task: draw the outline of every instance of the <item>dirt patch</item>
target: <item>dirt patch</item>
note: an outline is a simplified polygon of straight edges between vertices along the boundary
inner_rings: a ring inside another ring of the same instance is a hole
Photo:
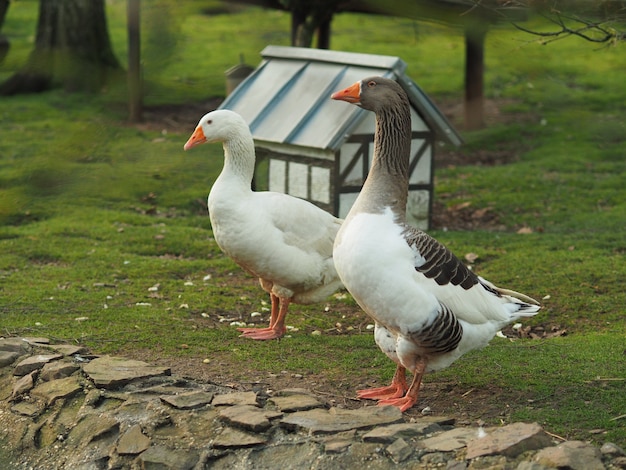
[[[186,134],[190,135],[203,115],[216,109],[223,102],[223,97],[212,97],[200,101],[181,104],[172,104],[152,106],[145,106],[143,110],[143,122],[134,125],[140,129],[164,132],[170,132]]]

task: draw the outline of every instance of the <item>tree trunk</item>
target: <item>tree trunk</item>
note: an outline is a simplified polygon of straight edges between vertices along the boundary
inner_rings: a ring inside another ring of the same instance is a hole
[[[483,86],[484,64],[484,42],[487,31],[487,26],[477,22],[466,25],[465,30],[466,53],[465,72],[465,128],[468,130],[475,130],[484,127],[483,106],[484,108]]]
[[[331,24],[331,17],[320,24],[317,30],[317,49],[330,49]]]
[[[129,120],[132,122],[139,122],[142,118],[142,89],[141,85],[140,40],[140,0],[127,0],[128,46],[129,63],[128,68],[129,109]]]
[[[10,4],[10,0],[0,0],[0,62],[1,64],[8,53],[10,47],[10,43],[7,37],[1,33],[4,20]]]
[[[20,93],[41,92],[59,85],[68,91],[97,91],[103,86],[113,71],[122,69],[113,53],[108,34],[104,4],[104,0],[40,0],[40,4],[35,46],[26,63],[19,71],[0,86],[0,94],[6,95]]]

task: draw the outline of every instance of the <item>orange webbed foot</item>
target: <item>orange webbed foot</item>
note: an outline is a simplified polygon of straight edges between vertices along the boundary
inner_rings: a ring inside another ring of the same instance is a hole
[[[255,340],[269,340],[281,338],[285,333],[287,331],[274,328],[237,328],[242,334],[239,336]]]

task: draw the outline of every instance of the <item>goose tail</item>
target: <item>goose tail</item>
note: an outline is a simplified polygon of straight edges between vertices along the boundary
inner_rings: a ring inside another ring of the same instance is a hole
[[[490,290],[498,296],[505,300],[506,307],[513,319],[520,317],[527,317],[534,316],[542,308],[539,302],[531,297],[513,290],[498,287],[483,278],[480,278],[481,283],[489,290]]]

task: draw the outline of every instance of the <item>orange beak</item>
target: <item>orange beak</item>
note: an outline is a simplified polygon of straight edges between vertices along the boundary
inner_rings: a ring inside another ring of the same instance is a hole
[[[359,81],[348,87],[340,91],[335,92],[331,96],[332,99],[345,101],[349,103],[355,104],[359,104],[360,100],[361,82]]]
[[[184,150],[188,150],[193,147],[207,142],[206,138],[201,127],[198,126],[193,133],[184,146]]]

